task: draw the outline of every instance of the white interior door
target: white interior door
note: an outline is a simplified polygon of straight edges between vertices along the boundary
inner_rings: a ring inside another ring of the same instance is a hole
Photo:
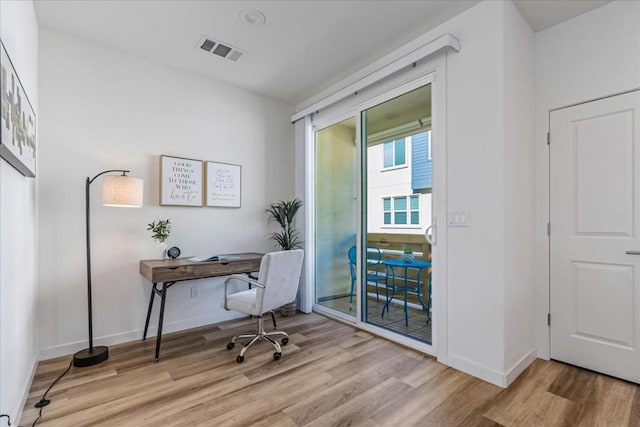
[[[551,143],[550,148],[550,260],[551,358],[640,383],[640,354],[638,348],[640,341],[640,269],[640,196],[640,138],[640,90],[555,111],[550,116]]]

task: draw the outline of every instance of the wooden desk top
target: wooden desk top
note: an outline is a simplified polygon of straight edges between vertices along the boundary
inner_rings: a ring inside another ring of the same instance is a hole
[[[237,257],[236,259],[201,262],[191,262],[184,259],[154,260],[140,260],[140,274],[152,283],[165,282],[171,282],[237,274],[253,272],[258,271],[263,255],[259,253],[241,253],[239,254],[227,254],[223,255]]]

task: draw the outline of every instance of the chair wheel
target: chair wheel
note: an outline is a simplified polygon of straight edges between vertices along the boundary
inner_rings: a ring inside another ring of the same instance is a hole
[[[244,356],[238,355],[236,359],[237,363],[242,363],[244,360]]]
[[[283,346],[288,344],[289,340],[288,337],[284,337],[286,338],[282,338],[281,343]]]
[[[230,350],[234,348],[235,344],[236,343],[230,342],[229,342],[226,347],[228,351],[229,350]]]
[[[281,357],[282,353],[278,352],[274,352],[273,356],[274,360],[279,360]]]

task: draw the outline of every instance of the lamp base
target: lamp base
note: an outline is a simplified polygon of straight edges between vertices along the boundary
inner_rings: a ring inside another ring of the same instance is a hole
[[[78,367],[86,367],[95,365],[100,363],[108,359],[108,347],[104,346],[96,346],[91,353],[89,348],[81,350],[74,354],[73,359],[73,366]]]

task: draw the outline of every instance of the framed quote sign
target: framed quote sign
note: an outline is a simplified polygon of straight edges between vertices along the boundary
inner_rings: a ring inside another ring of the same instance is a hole
[[[192,206],[201,207],[203,199],[202,183],[203,179],[203,162],[200,160],[166,156],[162,155],[160,159],[160,205],[165,206]]]
[[[232,207],[237,208],[241,207],[241,166],[239,165],[207,161],[206,164],[206,206],[215,207]]]

